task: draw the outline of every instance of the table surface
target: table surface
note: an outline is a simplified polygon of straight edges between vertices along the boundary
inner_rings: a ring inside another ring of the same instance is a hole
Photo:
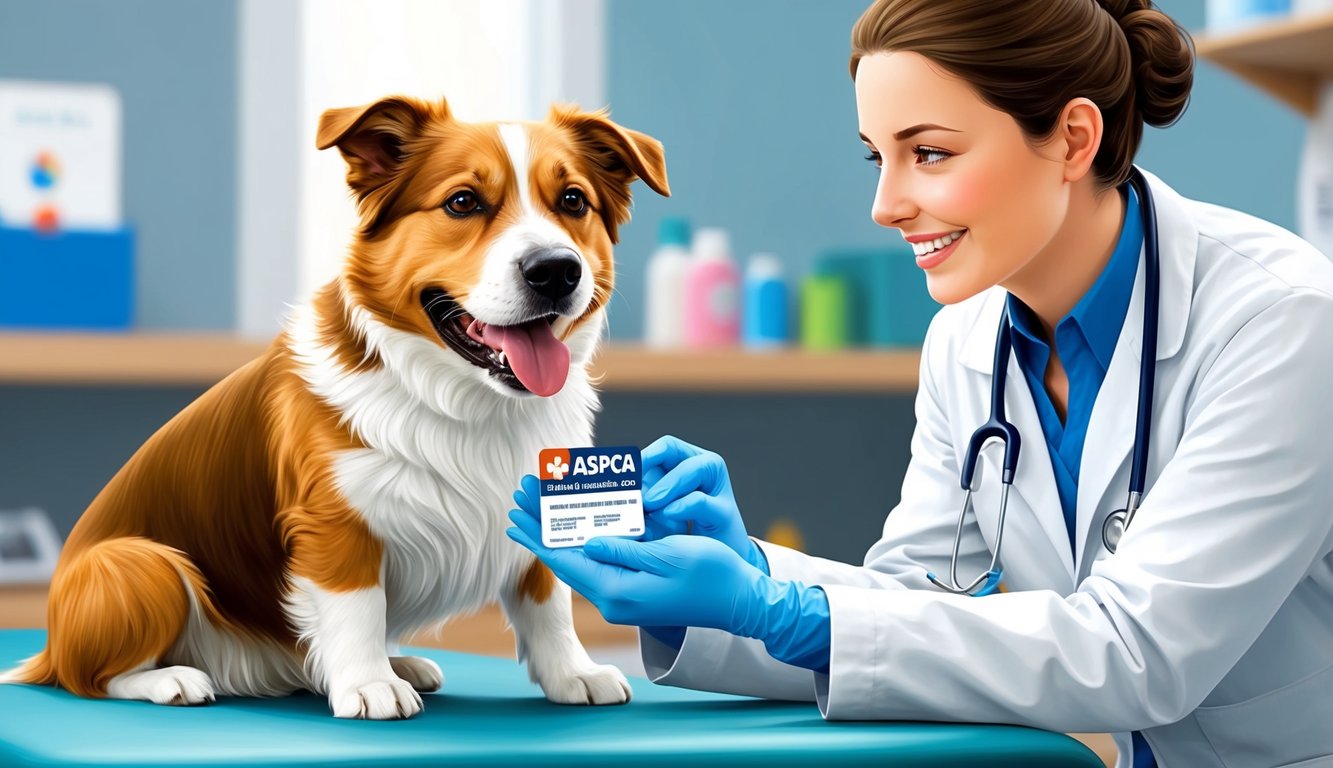
[[[709,764],[783,766],[890,764],[897,766],[1102,766],[1093,753],[1066,735],[1010,726],[893,722],[825,722],[813,703],[774,702],[656,686],[641,678],[631,678],[635,698],[629,705],[591,708],[549,704],[516,661],[429,649],[404,651],[434,659],[446,673],[443,691],[423,695],[426,710],[408,721],[360,721],[333,719],[323,697],[306,694],[274,699],[224,698],[204,707],[171,707],[142,702],[81,699],[50,687],[0,685],[0,766],[102,765],[273,766],[489,766],[572,765],[697,766]],[[0,669],[5,669],[43,647],[42,630],[0,630]]]

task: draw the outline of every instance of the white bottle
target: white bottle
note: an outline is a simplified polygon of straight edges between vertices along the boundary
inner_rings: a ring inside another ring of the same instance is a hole
[[[646,272],[645,297],[645,339],[647,346],[655,348],[671,348],[684,346],[685,277],[690,263],[690,227],[686,220],[679,218],[663,218],[659,225],[659,242],[656,250],[649,259]]]
[[[1307,135],[1300,166],[1297,197],[1299,234],[1333,260],[1333,79],[1324,80],[1317,97],[1316,113],[1307,126]]]

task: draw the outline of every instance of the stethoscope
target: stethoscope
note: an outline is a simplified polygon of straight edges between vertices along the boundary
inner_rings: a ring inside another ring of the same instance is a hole
[[[951,561],[951,584],[945,584],[929,571],[926,577],[936,586],[951,593],[984,596],[997,591],[1002,575],[1001,548],[1008,497],[1016,472],[1021,441],[1018,429],[1004,418],[1004,394],[1011,348],[1009,313],[1007,309],[1002,313],[995,349],[989,420],[974,432],[964,458],[961,481],[965,496],[959,517]],[[1137,167],[1131,169],[1129,182],[1138,194],[1142,208],[1146,262],[1142,350],[1133,459],[1126,507],[1113,512],[1105,519],[1102,530],[1103,545],[1113,555],[1142,502],[1148,458],[1156,358],[1160,270],[1155,208],[1147,183]],[[965,587],[958,586],[957,564],[965,517],[971,503],[974,474],[982,446],[990,439],[999,439],[1004,447],[1002,487],[995,544],[989,569]]]

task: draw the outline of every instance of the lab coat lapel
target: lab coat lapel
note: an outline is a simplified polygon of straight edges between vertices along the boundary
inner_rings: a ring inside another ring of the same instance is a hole
[[[1126,318],[1113,356],[1092,411],[1081,457],[1075,533],[1077,575],[1083,573],[1086,560],[1102,551],[1101,527],[1107,513],[1125,507],[1136,424],[1142,338],[1146,256],[1141,250],[1139,267]],[[1193,293],[1193,274],[1197,253],[1198,232],[1182,198],[1152,175],[1146,173],[1156,210],[1160,257],[1159,332],[1157,342],[1157,364],[1172,357],[1183,348]],[[1157,399],[1163,397],[1159,383]],[[1152,488],[1149,477],[1146,488]]]
[[[1140,258],[1140,267],[1124,324],[1108,369],[1093,406],[1082,450],[1077,494],[1075,527],[1076,573],[1081,574],[1086,549],[1091,546],[1094,557],[1101,545],[1100,526],[1094,540],[1088,539],[1093,525],[1101,526],[1106,513],[1124,506],[1128,485],[1127,466],[1133,446],[1136,422],[1143,298],[1143,264]],[[1123,485],[1116,485],[1123,474]]]
[[[1017,473],[1011,491],[1006,525],[1012,528],[1029,527],[1034,521],[1049,541],[1051,550],[1035,551],[1035,543],[1011,536],[1003,541],[1002,560],[1014,560],[1022,556],[1026,568],[1040,567],[1052,579],[1061,578],[1066,591],[1072,590],[1075,575],[1074,560],[1065,526],[1053,469],[1033,397],[1015,357],[1011,355],[1008,367],[1005,401],[1006,416],[1018,430],[1021,440]],[[984,375],[975,395],[989,404],[995,335],[1008,293],[999,288],[993,289],[969,334],[960,356],[960,363]],[[996,443],[983,451],[984,474],[983,483],[996,484],[1001,475],[1002,451]],[[1034,518],[1025,526],[1014,518],[1022,515]],[[1060,566],[1047,566],[1053,559],[1059,561]],[[990,409],[986,404],[981,412],[986,413]]]
[[[1010,515],[1015,512],[1013,500],[1017,496],[1026,508],[1026,513],[1035,516],[1037,522],[1051,543],[1055,555],[1063,566],[1072,587],[1076,571],[1049,451],[1031,390],[1015,356],[1011,356],[1008,367],[1005,401],[1007,416],[1017,429],[1021,437],[1019,465],[1011,491]],[[999,476],[999,464],[1003,454],[997,449],[991,454],[996,457],[994,478]]]

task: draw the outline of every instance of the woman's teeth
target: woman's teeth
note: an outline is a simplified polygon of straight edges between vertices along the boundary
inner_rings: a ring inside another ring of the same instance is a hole
[[[966,229],[961,229],[942,237],[929,241],[911,244],[915,255],[920,256],[925,255],[948,245],[961,237],[966,231]]]

